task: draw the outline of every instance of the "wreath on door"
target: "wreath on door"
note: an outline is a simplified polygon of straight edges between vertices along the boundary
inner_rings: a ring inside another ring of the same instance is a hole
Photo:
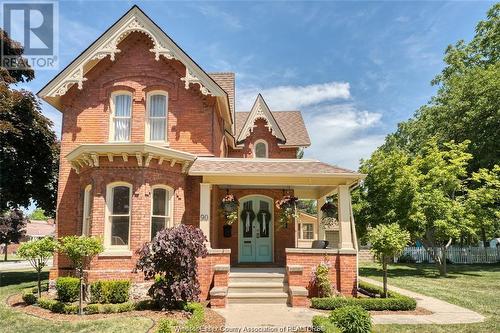
[[[268,236],[270,231],[269,230],[271,217],[271,213],[268,210],[262,209],[257,213],[257,220],[259,223],[261,236]]]

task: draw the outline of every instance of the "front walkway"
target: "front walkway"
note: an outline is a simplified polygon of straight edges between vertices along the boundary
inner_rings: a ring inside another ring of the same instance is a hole
[[[226,318],[226,328],[260,327],[273,328],[285,328],[285,331],[290,331],[299,327],[311,327],[312,316],[325,314],[325,312],[307,308],[293,308],[282,305],[264,304],[260,305],[256,304],[230,304],[224,309],[215,309],[216,312]],[[465,324],[485,321],[485,317],[475,312],[449,303],[438,299],[395,287],[389,286],[389,289],[417,300],[417,306],[433,312],[429,315],[398,314],[378,315],[371,316],[374,324]],[[368,278],[360,277],[360,279],[366,282],[377,285],[383,285],[379,282]]]
[[[428,296],[423,295],[410,291],[392,286],[388,286],[389,289],[400,294],[414,298],[417,302],[417,306],[425,309],[434,313],[427,315],[377,315],[373,316],[373,320],[374,324],[463,324],[481,322],[485,320],[485,317],[471,310]],[[360,276],[360,280],[376,285],[382,286],[382,282]]]

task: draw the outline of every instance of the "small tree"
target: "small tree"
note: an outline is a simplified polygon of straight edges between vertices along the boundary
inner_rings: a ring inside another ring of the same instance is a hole
[[[41,272],[43,268],[47,265],[47,261],[52,257],[57,248],[58,242],[49,237],[46,237],[41,239],[27,242],[20,246],[17,253],[23,258],[29,261],[32,267],[37,271],[38,298],[42,297],[41,296]]]
[[[45,215],[45,211],[44,210],[40,208],[36,208],[29,216],[29,219],[32,220],[44,220],[44,221],[48,220],[49,217]]]
[[[103,244],[101,239],[95,237],[79,236],[66,236],[61,239],[60,251],[69,258],[77,272],[80,279],[79,308],[79,314],[83,314],[82,302],[83,298],[83,270],[93,258],[104,250]]]
[[[143,272],[146,279],[155,279],[154,283],[148,291],[149,295],[159,303],[164,308],[174,308],[179,307],[180,303],[188,301],[198,301],[200,291],[200,287],[197,274],[197,258],[204,257],[208,254],[205,244],[206,238],[201,230],[192,226],[182,224],[176,227],[164,229],[157,233],[157,234],[151,243],[146,243],[139,252],[140,257],[136,267]]]
[[[381,261],[383,270],[383,289],[384,297],[387,298],[387,266],[391,258],[401,253],[410,240],[410,236],[409,232],[400,228],[398,224],[395,223],[387,225],[382,224],[369,231],[368,238],[371,244],[371,252]]]
[[[26,231],[26,220],[21,211],[17,209],[14,209],[7,212],[0,216],[0,244],[4,244],[4,261],[7,261],[7,248],[10,243],[19,243],[20,239],[25,235]]]

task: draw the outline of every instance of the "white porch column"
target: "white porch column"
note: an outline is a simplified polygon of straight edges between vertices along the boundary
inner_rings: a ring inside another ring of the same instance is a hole
[[[206,237],[208,241],[206,245],[209,249],[211,248],[210,243],[210,222],[211,200],[211,192],[212,184],[202,183],[200,185],[200,219],[199,226],[203,233]]]
[[[339,185],[338,190],[338,215],[340,231],[340,240],[339,249],[354,249],[353,245],[351,227],[351,213],[350,209],[351,203],[351,199],[349,187],[348,185]]]
[[[325,230],[324,226],[321,222],[322,213],[321,211],[321,207],[325,204],[326,200],[326,197],[324,196],[318,199],[317,200],[317,210],[318,230],[318,240],[325,240],[326,238]]]

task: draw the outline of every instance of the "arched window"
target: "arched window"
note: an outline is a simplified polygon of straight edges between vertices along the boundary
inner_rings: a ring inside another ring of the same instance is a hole
[[[127,183],[118,182],[116,183],[112,183],[107,186],[107,219],[105,235],[106,237],[106,245],[114,249],[128,249],[130,229],[131,209],[132,185]]]
[[[119,142],[126,142],[130,141],[131,126],[132,108],[132,95],[130,92],[120,91],[112,93],[111,98],[111,108],[110,141]]]
[[[151,224],[151,239],[153,239],[157,233],[159,231],[165,228],[173,226],[172,219],[173,206],[173,202],[172,198],[173,190],[167,186],[161,185],[156,185],[152,187],[152,195]]]
[[[147,103],[147,111],[146,134],[146,140],[152,142],[167,142],[167,137],[168,93],[161,91],[153,91],[148,94]]]
[[[266,141],[262,140],[259,140],[255,142],[254,147],[254,157],[257,158],[268,158],[268,145]]]
[[[92,204],[92,198],[91,193],[92,187],[91,185],[87,185],[84,190],[83,197],[83,206],[82,227],[82,235],[84,236],[88,236],[89,234],[91,220]]]

